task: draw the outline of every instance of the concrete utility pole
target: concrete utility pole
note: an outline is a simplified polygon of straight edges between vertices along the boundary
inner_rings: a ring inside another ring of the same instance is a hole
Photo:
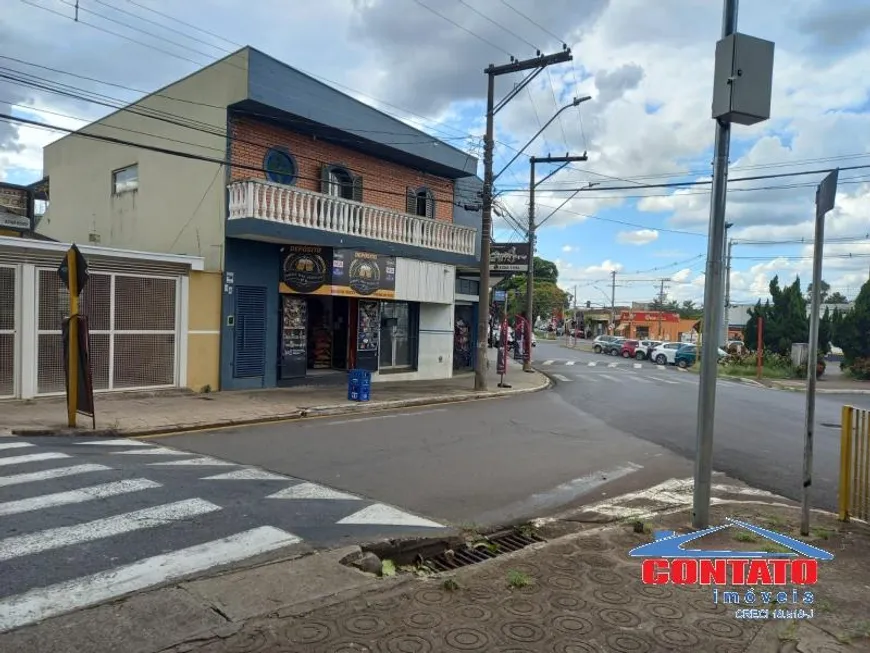
[[[615,332],[615,303],[616,281],[616,269],[611,272],[612,281],[611,296],[611,323],[613,331]]]
[[[692,525],[697,529],[708,528],[711,492],[713,443],[718,351],[717,332],[721,328],[724,299],[723,270],[726,236],[725,214],[731,123],[750,125],[769,119],[771,103],[774,43],[736,32],[738,9],[738,0],[723,0],[722,37],[716,45],[713,87],[712,117],[716,122],[707,261],[705,280],[703,333],[698,401]]]
[[[534,260],[536,240],[535,201],[535,193],[537,186],[544,182],[572,162],[580,162],[589,160],[585,152],[583,155],[573,156],[568,155],[557,157],[530,157],[530,178],[528,232],[529,254],[527,273],[526,313],[530,320],[533,313],[534,305],[533,301],[534,279]],[[562,164],[539,181],[536,181],[536,167],[537,163],[558,163]],[[528,360],[524,357],[523,370],[527,372],[532,372],[531,348],[530,346]]]
[[[488,353],[487,340],[489,324],[490,270],[490,248],[492,233],[493,186],[495,179],[493,172],[494,128],[494,116],[505,106],[548,66],[574,59],[569,48],[565,45],[563,51],[555,54],[543,55],[539,52],[537,57],[523,61],[512,59],[510,64],[498,66],[491,64],[484,71],[487,76],[486,130],[484,148],[484,180],[482,196],[482,206],[480,262],[477,337],[477,354],[475,358],[475,390],[487,390],[487,373]],[[496,104],[495,99],[495,78],[500,75],[518,73],[527,70],[533,70]]]
[[[659,305],[658,333],[658,339],[661,339],[662,329],[662,316],[664,308],[665,294],[664,285],[665,279],[660,280]]]
[[[730,293],[730,282],[732,255],[733,240],[728,240],[726,255],[725,290],[724,312],[723,327],[723,344],[727,345],[729,333]],[[726,225],[726,233],[728,225]]]

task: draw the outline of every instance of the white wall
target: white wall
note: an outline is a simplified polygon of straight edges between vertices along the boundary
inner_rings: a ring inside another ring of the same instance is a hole
[[[373,381],[406,381],[444,379],[452,377],[452,368],[454,325],[454,305],[423,303],[420,307],[420,328],[418,350],[418,370],[402,373],[373,374]]]
[[[395,299],[399,301],[409,301],[452,305],[454,300],[455,282],[455,266],[404,258],[396,258],[396,288]]]
[[[203,256],[208,270],[222,269],[225,210],[225,169],[222,165],[70,135],[44,147],[44,174],[49,177],[51,200],[46,214],[39,223],[36,231],[57,240],[144,251]],[[218,62],[80,130],[84,132],[219,160],[226,159],[226,106],[244,98],[247,91],[247,54],[246,50]],[[112,171],[138,163],[139,189],[117,195],[112,192]],[[197,121],[197,130],[167,121]],[[142,114],[159,115],[159,120]]]

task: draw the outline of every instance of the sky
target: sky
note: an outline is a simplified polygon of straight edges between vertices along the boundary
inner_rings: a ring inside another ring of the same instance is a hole
[[[495,239],[516,242],[528,214],[529,156],[587,155],[587,161],[572,163],[537,186],[538,255],[558,263],[561,285],[583,303],[610,304],[611,272],[616,270],[616,303],[651,300],[663,286],[670,300],[703,302],[710,200],[709,185],[675,187],[668,184],[710,180],[715,124],[711,112],[715,44],[721,35],[722,3],[717,0],[547,0],[318,0],[257,0],[241,5],[234,0],[79,0],[79,21],[74,20],[76,0],[5,0],[0,25],[0,111],[74,129],[111,111],[110,105],[132,101],[249,44],[431,134],[482,158],[487,66],[571,48],[574,60],[549,67],[495,116],[494,170],[497,174],[553,115],[575,97],[592,98],[563,112],[495,181],[500,210]],[[738,304],[764,298],[773,275],[789,284],[798,274],[805,289],[811,275],[815,187],[830,168],[841,168],[836,207],[827,217],[823,279],[851,300],[870,276],[870,27],[870,3],[860,0],[743,1],[737,31],[776,43],[771,119],[752,126],[733,125],[726,215],[732,246],[731,300]],[[57,132],[0,121],[0,180],[24,184],[42,177],[42,146],[61,136]],[[498,77],[497,98],[510,91],[522,79],[520,74]],[[46,79],[68,85],[66,95],[38,88]],[[540,163],[538,180],[555,169]],[[791,176],[743,181],[741,177]]]

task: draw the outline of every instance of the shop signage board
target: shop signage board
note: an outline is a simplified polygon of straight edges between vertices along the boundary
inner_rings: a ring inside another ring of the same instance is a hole
[[[527,272],[529,260],[529,243],[492,243],[490,253],[490,270],[494,272]]]
[[[31,221],[27,214],[28,212],[28,200],[27,193],[24,189],[12,188],[0,184],[0,228],[7,228],[17,230],[28,230],[31,226]]]
[[[680,322],[679,314],[674,313],[651,311],[622,311],[619,320],[625,322],[629,321],[648,322],[655,322],[660,320],[663,322]]]
[[[350,249],[335,249],[327,247],[300,245],[289,245],[282,248],[280,292],[290,294],[330,295],[379,299],[393,299],[395,294],[396,259],[392,256],[387,256]]]

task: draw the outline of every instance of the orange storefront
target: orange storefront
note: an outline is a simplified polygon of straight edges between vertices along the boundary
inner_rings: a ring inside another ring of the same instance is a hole
[[[697,319],[683,319],[676,313],[653,311],[622,311],[618,317],[618,324],[616,328],[616,335],[636,339],[652,339],[664,341],[679,341],[696,332]]]

